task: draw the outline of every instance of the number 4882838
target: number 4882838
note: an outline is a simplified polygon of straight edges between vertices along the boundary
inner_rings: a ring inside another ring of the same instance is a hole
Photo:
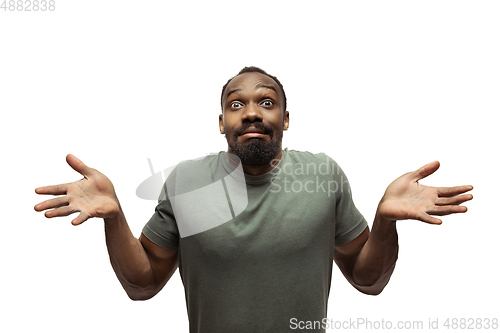
[[[43,0],[4,0],[0,6],[0,9],[6,11],[54,11],[56,7],[55,6],[55,0],[49,0],[51,1]]]

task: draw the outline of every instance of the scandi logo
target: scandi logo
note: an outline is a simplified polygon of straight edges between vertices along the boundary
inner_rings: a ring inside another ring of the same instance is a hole
[[[243,174],[241,161],[232,172],[225,172],[222,177],[214,178],[213,169],[209,163],[221,158],[228,158],[227,153],[218,153],[192,160],[182,162],[176,165],[155,173],[150,159],[148,159],[150,170],[152,175],[141,183],[136,190],[136,195],[142,199],[159,201],[159,209],[168,209],[169,203],[172,208],[181,238],[191,236],[212,229],[229,221],[243,212],[248,204],[246,184],[241,178]]]

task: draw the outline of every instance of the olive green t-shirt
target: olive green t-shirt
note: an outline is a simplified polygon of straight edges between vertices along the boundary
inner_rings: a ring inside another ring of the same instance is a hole
[[[327,316],[327,306],[332,274],[334,246],[353,241],[367,226],[366,221],[354,205],[348,181],[342,169],[327,155],[283,149],[281,160],[271,172],[257,176],[243,174],[240,163],[236,166],[228,160],[228,154],[223,152],[200,159],[180,163],[167,179],[155,213],[143,229],[143,234],[154,243],[165,248],[178,251],[180,276],[184,285],[191,332],[295,332],[291,321],[320,321]],[[325,332],[321,328],[307,332]]]

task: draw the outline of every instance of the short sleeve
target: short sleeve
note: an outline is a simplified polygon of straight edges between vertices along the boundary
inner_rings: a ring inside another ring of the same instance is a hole
[[[179,231],[176,222],[171,203],[168,197],[168,192],[165,184],[164,186],[153,215],[143,229],[142,232],[147,238],[157,245],[172,250],[178,250],[179,244]]]
[[[354,239],[362,233],[368,225],[364,217],[355,206],[352,197],[351,189],[347,178],[345,174],[338,164],[332,159],[332,173],[334,181],[337,186],[336,197],[335,222],[335,245],[342,245]]]

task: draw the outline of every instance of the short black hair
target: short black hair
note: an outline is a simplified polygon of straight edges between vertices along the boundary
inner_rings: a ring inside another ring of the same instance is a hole
[[[245,73],[257,72],[267,76],[275,81],[280,88],[283,95],[284,103],[283,107],[283,112],[284,114],[287,109],[287,101],[286,97],[285,92],[281,83],[276,77],[269,74],[265,71],[260,68],[253,66],[248,66],[250,67],[245,67],[239,71],[239,73],[233,77],[229,79],[223,87],[222,89],[221,98],[221,107],[223,111],[223,98],[226,88],[231,81],[233,79],[237,76],[242,74]]]

